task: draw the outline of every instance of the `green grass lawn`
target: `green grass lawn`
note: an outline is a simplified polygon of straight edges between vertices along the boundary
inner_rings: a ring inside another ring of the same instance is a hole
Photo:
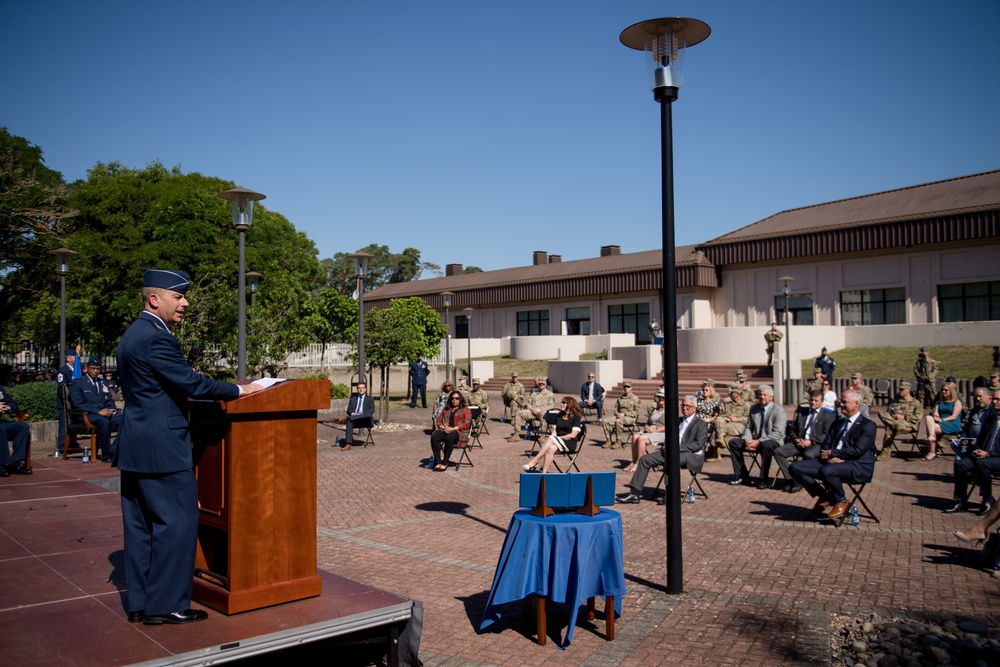
[[[836,362],[835,376],[845,378],[855,371],[860,372],[864,378],[912,378],[914,367],[920,347],[906,348],[894,348],[884,347],[834,350],[829,352]],[[936,347],[931,349],[931,358],[939,362],[939,380],[953,374],[957,379],[973,379],[979,375],[988,376],[992,363],[992,346],[953,346],[951,347]],[[803,377],[811,377],[814,359],[802,361]]]

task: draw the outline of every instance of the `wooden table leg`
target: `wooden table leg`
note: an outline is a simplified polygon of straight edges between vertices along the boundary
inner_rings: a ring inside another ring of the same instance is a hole
[[[538,645],[546,645],[546,635],[547,631],[546,626],[546,616],[545,605],[546,599],[544,596],[536,595],[536,621],[537,641]]]
[[[596,597],[590,597],[587,601],[587,620],[595,621],[596,615],[595,611],[596,607]]]
[[[606,632],[606,640],[610,641],[614,640],[615,628],[615,619],[614,596],[607,596],[605,606]]]

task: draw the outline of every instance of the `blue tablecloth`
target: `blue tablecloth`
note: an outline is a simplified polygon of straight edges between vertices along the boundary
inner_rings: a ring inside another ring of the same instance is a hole
[[[553,602],[570,604],[570,619],[563,646],[569,645],[572,639],[579,608],[590,597],[615,596],[615,616],[621,613],[621,597],[626,592],[623,568],[622,524],[620,514],[606,508],[594,517],[574,514],[557,514],[544,519],[530,514],[530,510],[525,509],[515,512],[509,525],[480,627],[482,631],[500,619],[500,605],[520,600],[531,594],[542,595]]]

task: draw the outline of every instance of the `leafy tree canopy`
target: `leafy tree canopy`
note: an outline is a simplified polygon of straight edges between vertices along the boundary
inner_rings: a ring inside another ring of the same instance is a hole
[[[368,291],[386,284],[412,281],[418,279],[424,271],[440,272],[439,265],[428,262],[421,262],[419,249],[406,247],[401,253],[390,253],[388,246],[373,243],[358,250],[373,255],[368,264],[368,273],[365,280],[365,289]],[[325,285],[334,289],[342,294],[352,294],[356,288],[356,277],[353,260],[350,253],[341,252],[321,261]]]

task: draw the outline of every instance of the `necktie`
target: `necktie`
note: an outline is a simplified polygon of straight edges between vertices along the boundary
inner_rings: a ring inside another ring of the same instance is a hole
[[[804,432],[803,439],[809,439],[811,426],[817,411],[811,410],[808,418],[806,423]]]
[[[590,384],[589,382],[588,396],[588,400],[593,400],[593,382],[591,382]]]
[[[844,440],[851,424],[850,418],[845,418],[845,421],[840,432],[835,449],[839,450],[843,447]]]

